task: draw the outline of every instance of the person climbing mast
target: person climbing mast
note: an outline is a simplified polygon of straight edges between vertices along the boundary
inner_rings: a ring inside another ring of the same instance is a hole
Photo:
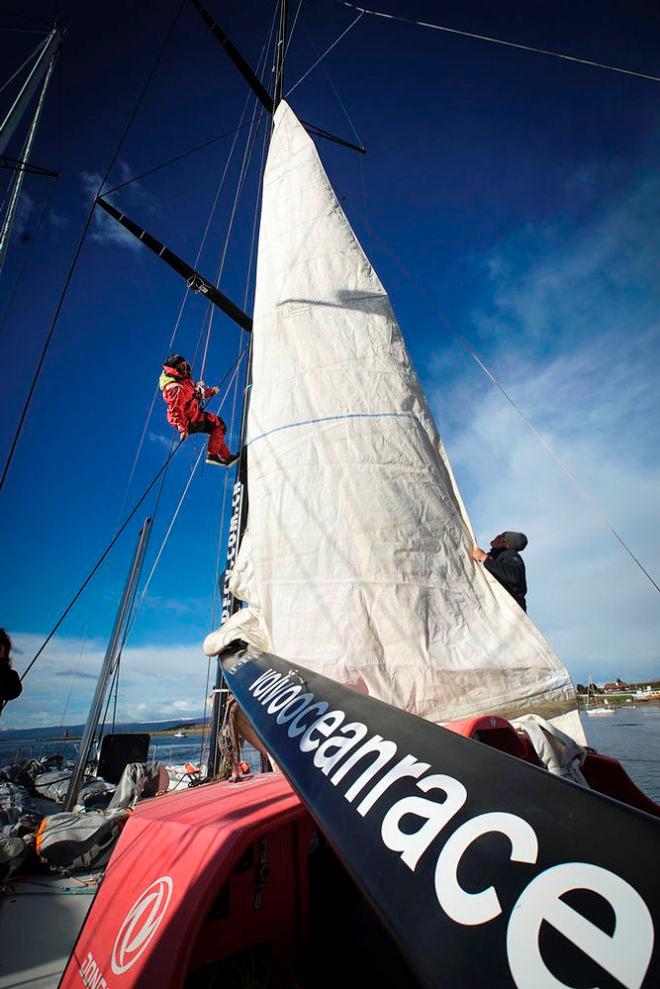
[[[178,430],[181,440],[186,440],[189,434],[200,433],[210,434],[209,439],[206,463],[226,467],[232,466],[238,459],[238,454],[232,454],[225,443],[226,425],[221,418],[204,410],[203,402],[219,392],[218,387],[206,388],[201,381],[195,386],[190,365],[182,355],[170,354],[164,363],[159,383],[163,398],[167,405],[167,418],[169,423]]]

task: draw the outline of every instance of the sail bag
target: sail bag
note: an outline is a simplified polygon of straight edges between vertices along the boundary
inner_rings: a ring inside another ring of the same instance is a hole
[[[264,178],[253,330],[253,359],[247,434],[249,509],[247,528],[229,586],[247,605],[206,640],[205,651],[212,656],[238,637],[436,723],[494,712],[510,718],[533,712],[555,721],[580,741],[583,737],[570,676],[550,646],[511,596],[469,555],[475,539],[448,460],[387,295],[340,206],[312,141],[284,100],[277,109]]]

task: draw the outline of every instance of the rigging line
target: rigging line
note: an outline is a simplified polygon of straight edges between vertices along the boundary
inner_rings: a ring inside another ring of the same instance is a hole
[[[37,366],[21,414],[0,480],[0,491],[4,485],[33,395],[70,285],[77,263],[94,215],[95,204],[115,163],[130,129],[136,117],[145,95],[171,37],[186,0],[181,0],[179,6],[140,93],[100,183],[96,194],[92,200],[86,220],[53,315]]]
[[[652,81],[660,82],[660,77],[592,60],[492,37],[432,23],[426,22],[360,7],[345,0],[339,0],[343,5],[366,14],[461,36],[556,58]]]
[[[227,253],[240,199],[258,135],[260,125],[265,115],[261,114],[254,126],[254,117],[251,121],[233,203],[220,261],[216,274],[215,285],[219,287],[224,268]],[[266,69],[266,60],[272,37],[276,18],[277,6],[276,6],[270,26],[265,38],[256,68],[255,73],[258,79],[262,82]],[[215,311],[211,309],[209,316],[209,322],[201,368],[203,377]],[[246,112],[249,100],[252,95],[250,91],[246,100],[242,115]],[[239,350],[241,346],[242,333],[239,338]]]
[[[210,210],[202,237],[197,250],[193,267],[197,268],[209,231],[216,209],[237,140],[238,131],[244,126],[243,119],[250,100],[247,96],[239,121],[239,126],[229,133],[235,136]],[[145,437],[159,391],[159,386],[155,386],[150,405],[125,491],[124,498],[117,518],[121,517],[125,503],[143,446]],[[169,353],[172,349],[189,295],[189,286],[186,287],[176,321],[171,334],[168,346]],[[213,307],[209,302],[202,324],[202,327],[192,362],[194,364],[199,349],[204,323]]]
[[[588,504],[657,591],[660,592],[660,587],[653,577],[627,544],[606,515],[599,504],[581,483],[548,441],[516,402],[473,348],[467,338],[453,326],[451,322],[438,307],[429,293],[408,270],[397,255],[372,227],[368,228],[395,262],[404,276],[426,300],[441,322],[456,338],[466,352],[477,364],[488,378],[498,389],[510,405],[556,462]]]
[[[126,635],[131,631],[139,615],[151,582],[161,558],[194,476],[205,452],[205,447],[202,445],[188,478],[178,503],[155,558],[136,607],[133,612]],[[238,360],[234,362],[233,373],[218,407],[216,412],[220,412],[231,387],[234,378],[238,373],[245,348],[240,354]]]
[[[252,134],[252,128],[248,133],[242,164],[229,222],[222,250],[220,263],[216,273],[215,285],[219,288],[237,209],[238,203],[242,190],[242,183],[246,157]],[[205,319],[208,315],[208,326],[201,365],[200,376],[203,379],[215,308],[209,305]],[[225,166],[216,198],[216,202],[227,175],[237,142],[237,134],[236,136]],[[249,92],[242,111],[243,116],[253,95]],[[201,341],[201,334],[193,359],[193,363],[195,362]]]
[[[119,683],[120,670],[121,656],[121,652],[120,652],[117,664],[116,673],[116,680],[114,692],[113,717],[112,718],[112,733],[115,733],[118,697]]]
[[[344,103],[342,100],[336,87],[325,64],[323,64],[322,68],[331,87],[338,103],[343,112],[350,127],[360,147],[365,147],[356,129]],[[316,52],[316,45],[309,31],[305,27],[305,32],[312,47]]]
[[[236,191],[228,225],[227,232],[216,277],[216,285],[219,287],[225,265],[230,239],[232,235],[240,201],[245,185],[248,173],[258,136],[259,126],[258,124],[253,133],[249,132]],[[215,312],[215,306],[210,316],[201,369],[203,378],[211,331]]]
[[[262,112],[254,115],[250,120],[240,124],[237,128],[224,132],[219,135],[178,154],[164,162],[152,167],[145,171],[132,177],[107,191],[103,194],[106,198],[110,195],[137,181],[146,177],[200,150],[202,150],[221,140],[232,136],[239,130],[248,126],[256,120],[266,115]]]
[[[268,145],[269,129],[264,127],[258,185],[254,208],[243,303],[243,308],[247,311],[248,300],[250,292],[252,269],[256,256],[256,238],[259,210],[259,201],[263,178],[265,161]],[[227,471],[224,478],[217,544],[214,586],[213,590],[211,616],[211,630],[215,629],[218,605],[221,599],[220,584],[220,573],[223,538],[223,530],[229,486],[229,475]],[[212,657],[208,657],[203,709],[204,727],[200,741],[199,764],[201,769],[205,745],[211,725],[206,723],[209,699],[209,689]],[[238,376],[235,381],[232,399],[232,408],[229,427],[229,437],[233,436],[236,416],[239,382]],[[243,342],[243,333],[239,339],[239,356],[242,348],[247,349]]]
[[[203,378],[214,313],[213,306],[209,303],[203,317],[197,343],[191,364],[192,367],[196,362],[204,331],[204,327],[208,318],[208,325],[200,376]],[[239,126],[234,133],[234,137],[222,175],[213,208],[214,211],[231,163],[238,140],[238,130],[243,126],[243,120],[248,108],[252,94],[250,90],[246,96],[239,120]],[[272,33],[274,22],[274,16],[270,28],[265,38],[256,68],[256,73],[260,79],[263,74],[266,63],[266,56]],[[226,253],[231,232],[231,224],[226,233],[221,264],[216,275],[215,284],[219,287]],[[245,145],[249,145],[253,125],[256,119],[258,128],[260,120],[264,118],[265,114],[259,114],[251,118],[247,123],[250,127]],[[210,219],[205,234],[205,240],[210,223]],[[239,334],[239,349],[242,336]],[[237,189],[240,185],[240,177]]]
[[[48,36],[45,37],[42,43],[39,44],[33,52],[31,52],[21,65],[16,70],[10,77],[0,88],[0,93],[2,93],[33,59],[36,58],[39,53],[43,48],[46,43]]]
[[[97,727],[97,732],[95,735],[94,742],[96,746],[100,745],[104,732],[106,719],[112,698],[113,691],[115,688],[118,674],[119,664],[117,664],[112,675],[112,681],[106,702],[105,709]]]
[[[7,33],[13,33],[36,34],[43,34],[43,30],[9,27],[0,27],[0,32]]]
[[[197,268],[211,225],[238,137],[238,133],[244,126],[251,125],[255,119],[245,122],[243,120],[249,104],[249,94],[245,101],[239,120],[239,126],[226,134],[234,136],[227,160],[218,185],[202,237],[198,247],[193,266]],[[152,398],[125,491],[122,505],[118,514],[118,519],[121,517],[143,446],[145,437],[159,391],[159,386],[155,386]],[[189,295],[190,287],[186,286],[180,308],[168,344],[168,354],[172,350]],[[209,302],[202,322],[202,326],[193,358],[191,363],[194,365],[200,345],[204,324],[213,308]],[[267,40],[263,47],[259,62],[264,58],[267,45]],[[129,183],[124,183],[111,191],[107,195],[120,188]],[[142,176],[138,176],[128,182],[135,181]],[[157,504],[160,497],[159,491]]]
[[[24,277],[37,242],[42,227],[53,203],[56,193],[59,188],[56,182],[52,183],[49,195],[42,208],[36,227],[32,236],[21,267],[15,281],[0,319],[0,333],[2,332],[8,315],[15,301],[16,295]]]
[[[37,18],[30,16],[5,10],[0,10],[0,16],[4,16],[22,20],[32,23],[45,25],[45,21],[40,18]],[[44,26],[44,31],[48,28]]]
[[[296,26],[301,9],[303,0],[299,0],[298,6],[285,48],[284,58],[286,59]]]
[[[170,462],[184,441],[180,441],[168,456],[141,496],[135,504],[125,520],[96,562],[71,600],[28,665],[21,677],[21,682],[33,666],[61,625],[116,543],[160,477],[167,468]]]
[[[365,11],[360,9],[360,13],[328,48],[298,80],[286,93],[286,99],[302,83],[313,70],[336,46],[345,36],[358,22],[364,15]]]

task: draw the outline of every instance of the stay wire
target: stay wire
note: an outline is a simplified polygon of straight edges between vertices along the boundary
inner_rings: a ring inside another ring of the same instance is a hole
[[[25,254],[24,260],[15,280],[1,316],[0,317],[0,334],[3,330],[8,316],[27,270],[42,228],[52,206],[56,194],[59,189],[58,182],[58,178],[52,183],[49,195],[42,208],[34,233],[30,239],[30,244]]]
[[[265,116],[265,113],[257,113],[248,121],[241,123],[238,127],[223,133],[200,144],[188,149],[165,161],[145,171],[134,176],[114,187],[105,191],[104,196],[108,196],[124,188],[129,185],[155,173],[156,172],[193,154],[208,147],[217,142],[232,136],[238,131],[250,125],[255,121]]]
[[[411,273],[396,254],[369,224],[369,229],[394,261],[403,275],[427,301],[441,322],[455,337],[469,356],[473,359],[488,378],[497,388],[517,414],[522,419],[533,434],[555,461],[589,505],[594,513],[607,528],[656,590],[660,593],[660,587],[653,577],[625,541],[608,518],[599,504],[581,483],[573,472],[500,382],[480,357],[460,331],[456,329],[437,306],[427,290]]]
[[[598,61],[570,55],[480,34],[423,21],[419,21],[405,17],[360,7],[345,0],[338,0],[341,4],[364,14],[410,24],[416,26],[448,33],[542,55],[631,76],[651,81],[660,82],[660,77],[653,75],[604,63]]]
[[[216,276],[216,286],[219,287],[224,269],[230,240],[232,235],[240,201],[244,189],[259,131],[258,124],[253,133],[249,133],[244,154],[236,192],[228,225],[227,233]],[[209,322],[201,368],[201,375],[203,378],[214,315],[216,311],[215,306],[209,318]]]
[[[43,26],[43,30],[48,30],[46,23],[43,19],[30,16],[5,10],[0,10],[0,16],[3,16],[26,21],[31,23],[40,24]]]
[[[302,8],[303,0],[299,0],[299,1],[294,18],[287,42],[285,48],[284,58],[286,59],[293,37],[301,9]]]
[[[28,665],[21,677],[22,681],[31,669],[59,628],[118,540],[165,470],[183,442],[180,440],[164,462],[109,543],[96,562],[60,616],[44,641]]]
[[[336,86],[331,77],[326,65],[322,64],[323,71],[338,103],[354,135],[359,146],[364,148],[364,144],[357,131]],[[309,31],[305,27],[305,32],[312,48],[316,52],[316,45]],[[362,155],[359,156],[360,164],[362,161]]]
[[[129,619],[130,624],[127,623],[127,635],[132,629],[139,615],[150,585],[188,491],[205,450],[202,446],[192,468],[177,505],[161,543],[135,609],[131,605],[131,613]],[[229,374],[233,372],[225,393],[220,402],[217,411],[221,410],[231,387],[234,377],[238,372],[245,350],[244,348],[239,357],[232,365],[223,379],[223,384]]]
[[[261,114],[255,123],[254,116],[250,124],[232,208],[220,260],[216,274],[215,285],[219,288],[220,283],[224,269],[229,244],[233,230],[239,204],[244,187],[261,123],[265,116]],[[266,34],[256,69],[257,76],[262,80],[266,65],[266,57],[271,42],[275,21],[274,15],[269,30]],[[205,368],[215,309],[211,309],[201,368],[201,376],[203,377]],[[241,119],[247,111],[250,99],[255,97],[249,92],[242,112]],[[236,142],[236,138],[232,146],[232,155]]]
[[[286,93],[287,99],[293,91],[305,80],[319,63],[325,58],[359,21],[364,15],[365,11],[358,8],[360,12],[357,16],[339,36],[299,79]]]
[[[27,414],[65,299],[94,215],[96,199],[101,195],[104,186],[139,110],[154,75],[175,28],[186,0],[181,0],[171,24],[141,91],[131,114],[124,128],[91,204],[86,220],[53,315],[49,329],[28,393],[4,467],[0,483],[0,491],[4,485]]]
[[[23,70],[39,53],[43,49],[46,42],[46,37],[37,47],[35,50],[31,52],[23,62],[0,88],[0,95],[11,83]]]
[[[264,128],[257,194],[255,200],[247,270],[243,303],[243,309],[247,312],[255,252],[256,235],[260,195],[269,133],[269,128]],[[223,538],[222,528],[225,517],[229,480],[227,474],[224,481],[216,553],[215,577],[211,609],[211,630],[215,627],[216,610],[220,597],[219,581],[220,577],[220,561]],[[256,73],[262,83],[266,68],[266,57],[272,41],[277,15],[278,6],[276,3],[257,67]],[[209,698],[209,688],[212,658],[208,656],[203,708],[203,718],[204,726],[200,741],[199,762],[201,767],[207,735],[206,721]],[[239,376],[235,377],[229,431],[229,435],[233,437],[236,415],[239,386]],[[241,357],[244,347],[246,351],[249,345],[244,344],[245,333],[240,333],[237,351]],[[260,122],[258,120],[255,132],[255,144],[258,137]],[[294,23],[294,29],[302,4],[300,0]],[[289,38],[290,44],[293,28]]]

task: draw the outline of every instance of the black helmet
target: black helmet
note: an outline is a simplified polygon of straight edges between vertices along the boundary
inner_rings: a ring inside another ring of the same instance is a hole
[[[182,355],[176,354],[169,354],[163,366],[168,367],[177,373],[182,378],[192,377],[192,370],[189,363],[187,361]]]

